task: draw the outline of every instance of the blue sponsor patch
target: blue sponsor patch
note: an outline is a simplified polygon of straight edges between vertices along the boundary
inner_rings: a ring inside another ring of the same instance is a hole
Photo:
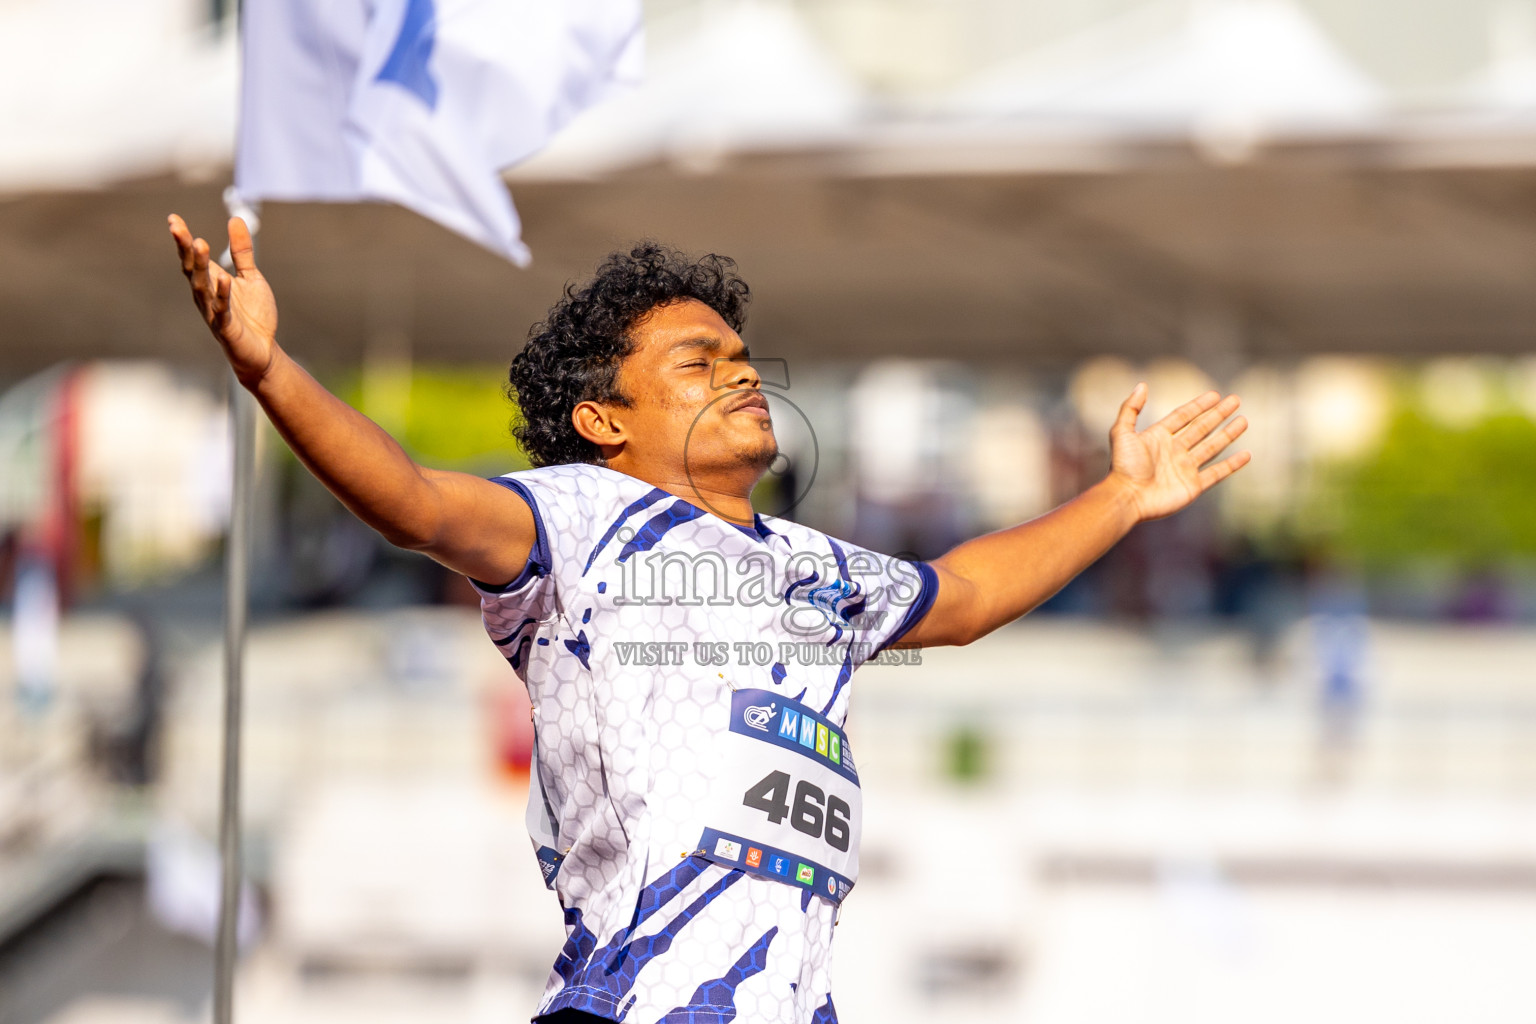
[[[805,747],[814,749],[816,737],[816,722],[808,716],[801,716],[799,743]]]
[[[797,738],[798,730],[799,712],[786,708],[781,714],[779,730],[779,735],[792,741]]]

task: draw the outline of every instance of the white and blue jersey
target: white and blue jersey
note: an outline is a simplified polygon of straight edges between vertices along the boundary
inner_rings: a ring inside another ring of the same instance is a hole
[[[578,463],[513,473],[496,480],[529,502],[538,535],[522,575],[502,589],[479,585],[485,628],[529,689],[536,731],[528,820],[540,866],[564,909],[567,935],[537,1014],[571,1008],[629,1024],[743,1022],[747,1024],[823,1024],[837,1020],[830,993],[830,948],[837,907],[857,874],[858,789],[852,753],[843,734],[853,672],[908,631],[930,608],[938,587],[931,567],[881,556],[788,521],[758,519],[754,528],[739,527],[643,481],[606,468]]]

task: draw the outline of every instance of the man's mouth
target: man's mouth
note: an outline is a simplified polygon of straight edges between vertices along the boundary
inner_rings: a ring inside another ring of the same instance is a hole
[[[751,410],[762,416],[769,416],[769,407],[765,397],[756,391],[744,395],[740,398],[731,401],[726,411],[730,413],[747,410]]]

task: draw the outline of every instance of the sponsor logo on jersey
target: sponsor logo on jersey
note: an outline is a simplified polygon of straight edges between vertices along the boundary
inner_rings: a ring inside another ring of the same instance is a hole
[[[830,743],[829,758],[835,764],[841,764],[841,739],[838,734],[833,733],[830,738]]]
[[[771,704],[766,706],[748,706],[743,713],[743,719],[746,725],[760,731],[767,731],[776,710],[776,705]]]
[[[835,898],[838,886],[835,878],[829,876],[826,880],[826,887],[829,895],[834,896]]]
[[[814,883],[814,867],[800,862],[795,875],[796,880],[802,884],[811,885]]]
[[[779,736],[793,741],[797,738],[799,726],[799,712],[786,708],[783,712],[780,719]]]
[[[799,743],[808,748],[814,748],[816,740],[817,724],[814,720],[808,717],[802,716],[800,730]]]
[[[773,873],[785,877],[791,876],[791,868],[790,863],[786,857],[782,856],[775,856],[772,860],[771,869]]]
[[[735,861],[739,859],[741,848],[740,844],[732,840],[722,837],[717,842],[715,849],[715,856]]]
[[[824,756],[828,756],[829,729],[824,725],[818,723],[816,727],[816,733],[815,748],[818,754]]]
[[[762,858],[762,850],[754,847],[749,847],[747,853],[745,862],[748,867],[756,868],[761,866]]]

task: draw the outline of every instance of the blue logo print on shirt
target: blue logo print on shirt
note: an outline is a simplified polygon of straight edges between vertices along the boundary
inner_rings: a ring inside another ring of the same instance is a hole
[[[807,591],[805,597],[810,604],[821,612],[828,624],[834,626],[847,621],[838,608],[839,603],[857,594],[857,587],[851,582],[840,579],[834,579],[826,585]]]

